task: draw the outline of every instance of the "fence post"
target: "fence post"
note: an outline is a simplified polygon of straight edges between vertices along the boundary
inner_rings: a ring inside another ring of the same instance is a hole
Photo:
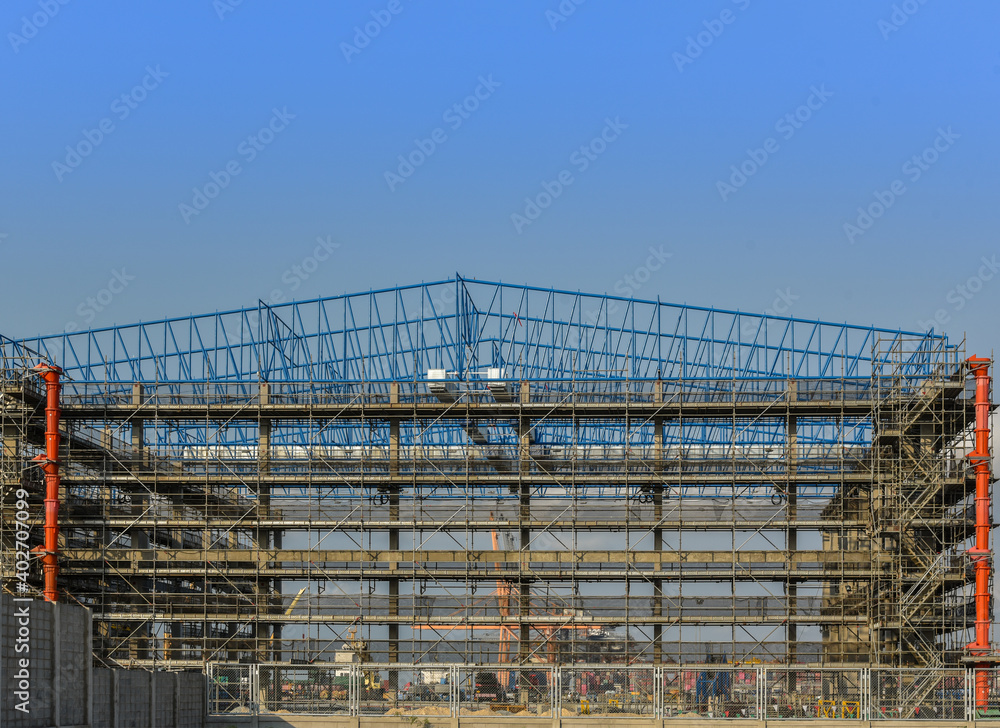
[[[662,720],[665,712],[664,697],[664,670],[662,665],[654,667],[654,714],[656,718]]]
[[[967,721],[971,721],[975,720],[974,701],[975,683],[974,670],[966,668],[964,676],[965,685],[964,694],[965,712]]]
[[[763,667],[757,667],[757,720],[764,720],[767,712],[767,668]]]
[[[358,698],[357,696],[358,690],[358,664],[351,662],[349,670],[349,688],[348,692],[349,712],[351,716],[359,716]]]
[[[552,707],[552,720],[560,720],[562,717],[562,709],[559,705],[559,689],[560,685],[559,674],[559,667],[553,664],[552,672],[549,676],[549,693],[551,696],[549,703]]]
[[[460,709],[459,705],[460,699],[460,669],[458,665],[451,665],[449,668],[449,681],[451,698],[450,705],[450,717],[454,718],[460,715]]]
[[[552,669],[553,671],[553,697],[552,701],[553,717],[554,721],[561,721],[562,713],[563,672],[563,667],[559,665],[554,665]],[[559,723],[554,724],[559,725]]]
[[[870,668],[860,668],[860,690],[859,699],[860,703],[859,718],[866,721],[871,720],[871,691]]]
[[[259,715],[260,711],[259,700],[259,675],[260,665],[255,663],[248,667],[249,674],[248,679],[249,687],[251,692],[250,697],[250,706],[252,717],[252,724],[253,728],[259,727]]]

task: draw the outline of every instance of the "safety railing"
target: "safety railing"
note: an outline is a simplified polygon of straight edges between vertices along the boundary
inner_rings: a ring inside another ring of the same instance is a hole
[[[549,664],[511,665],[325,663],[321,664],[216,664],[208,665],[209,714],[270,714],[443,717],[484,716],[532,718],[583,717],[679,718],[870,721],[922,721],[1000,719],[1000,669],[841,668],[769,665],[639,665],[611,664],[554,666]],[[976,696],[977,676],[985,691]]]

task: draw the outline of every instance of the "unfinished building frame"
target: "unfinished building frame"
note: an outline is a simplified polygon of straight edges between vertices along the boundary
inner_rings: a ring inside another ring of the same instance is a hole
[[[107,664],[191,668],[214,662],[324,662],[352,654],[359,662],[664,663],[761,659],[770,662],[944,667],[962,664],[976,623],[974,561],[965,554],[976,534],[974,365],[945,337],[456,279],[437,283],[18,341],[0,339],[4,589],[11,589],[14,490],[30,492],[32,545],[42,543],[44,476],[32,461],[44,448],[44,395],[34,367],[43,360],[63,368],[59,585],[61,597],[93,608],[95,654]],[[41,564],[32,564],[34,587],[41,589]]]

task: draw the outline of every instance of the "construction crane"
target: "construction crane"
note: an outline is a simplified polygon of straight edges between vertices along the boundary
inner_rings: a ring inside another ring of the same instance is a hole
[[[503,617],[510,617],[512,597],[517,589],[509,580],[498,579],[496,591],[499,613]],[[513,628],[503,623],[500,628],[500,635],[498,649],[498,663],[506,663],[511,661],[511,643],[517,639]],[[491,529],[492,546],[494,551],[499,551],[499,535],[497,529]],[[503,537],[505,550],[514,551],[511,534],[504,532]],[[501,563],[494,563],[497,573],[501,573]],[[492,511],[489,516],[491,521],[495,520]]]
[[[371,662],[367,641],[357,638],[357,627],[352,627],[348,632],[348,639],[344,645],[344,649],[353,653],[360,664],[366,664]],[[376,673],[369,671],[362,671],[362,679],[363,697],[380,697],[382,685],[380,678]]]
[[[287,617],[291,616],[292,612],[306,590],[308,588],[303,586],[292,600],[287,608],[284,613],[284,616]]]

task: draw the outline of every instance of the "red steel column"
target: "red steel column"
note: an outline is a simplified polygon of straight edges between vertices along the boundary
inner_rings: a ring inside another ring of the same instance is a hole
[[[966,646],[974,656],[988,656],[992,651],[990,640],[991,618],[990,578],[992,569],[992,553],[990,549],[991,513],[991,497],[990,492],[991,474],[990,429],[989,419],[991,404],[991,377],[989,371],[991,361],[985,358],[971,357],[967,361],[976,380],[975,410],[976,414],[975,435],[975,449],[967,456],[974,467],[976,482],[975,508],[976,512],[975,546],[967,551],[975,567],[975,604],[976,608],[975,641]],[[976,706],[980,709],[987,709],[989,700],[989,675],[986,664],[976,664]]]
[[[58,566],[57,562],[59,529],[58,521],[60,477],[59,470],[59,452],[60,436],[59,429],[61,413],[60,404],[60,377],[62,372],[61,368],[42,363],[34,369],[44,378],[46,389],[46,453],[34,459],[39,462],[45,474],[46,493],[44,502],[45,506],[44,545],[40,551],[43,568],[44,582],[43,594],[46,601],[58,602],[57,584]]]

